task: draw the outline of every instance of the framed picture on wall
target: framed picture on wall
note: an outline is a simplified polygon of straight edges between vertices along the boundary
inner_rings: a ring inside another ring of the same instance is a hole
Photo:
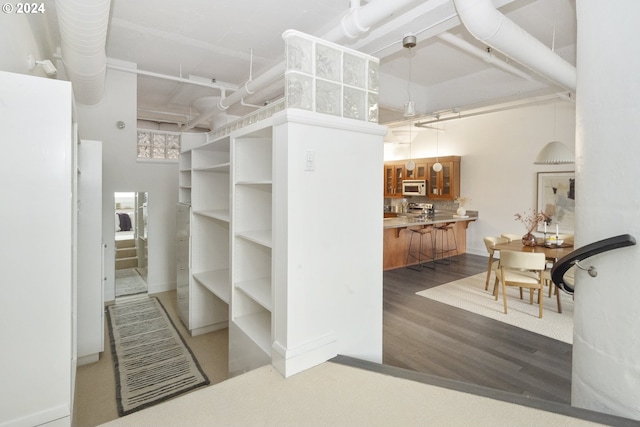
[[[546,214],[550,219],[547,225],[547,232],[555,232],[557,228],[560,233],[574,233],[575,221],[575,172],[539,172],[537,175],[537,210]],[[538,227],[539,232],[544,231],[544,223],[540,223]]]

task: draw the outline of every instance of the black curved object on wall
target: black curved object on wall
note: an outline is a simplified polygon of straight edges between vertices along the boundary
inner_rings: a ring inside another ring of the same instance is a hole
[[[565,256],[555,263],[551,271],[551,279],[557,287],[568,293],[573,294],[574,288],[564,282],[564,275],[573,265],[585,259],[600,253],[623,247],[635,245],[636,241],[634,237],[628,234],[625,234],[601,240],[587,245],[576,250]]]

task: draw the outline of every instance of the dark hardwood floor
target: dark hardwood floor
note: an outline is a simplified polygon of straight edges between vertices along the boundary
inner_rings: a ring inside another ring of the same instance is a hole
[[[404,268],[384,272],[383,363],[389,365],[514,393],[570,404],[571,396],[571,373],[572,345],[552,339],[416,295],[415,292],[486,271],[487,257],[464,254],[456,258],[458,262],[447,265],[438,263],[435,270],[416,271]]]

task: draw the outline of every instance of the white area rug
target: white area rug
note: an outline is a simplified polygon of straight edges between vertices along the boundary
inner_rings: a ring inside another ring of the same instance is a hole
[[[417,295],[450,305],[524,329],[558,340],[572,344],[573,332],[573,297],[561,291],[562,314],[558,313],[555,295],[549,298],[547,289],[545,292],[543,305],[544,311],[542,320],[538,317],[539,309],[534,296],[534,305],[529,304],[529,291],[524,289],[524,300],[519,299],[519,288],[507,287],[507,296],[508,314],[504,314],[501,290],[497,302],[491,293],[495,279],[492,274],[489,284],[489,290],[484,291],[486,272],[418,292]]]

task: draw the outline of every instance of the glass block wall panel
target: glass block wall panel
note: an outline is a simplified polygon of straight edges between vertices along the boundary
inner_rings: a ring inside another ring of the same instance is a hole
[[[137,157],[140,158],[151,158],[151,153],[150,146],[148,145],[139,145],[138,148],[137,153]]]
[[[379,118],[378,99],[378,93],[369,93],[367,99],[368,104],[367,107],[367,111],[368,115],[367,119],[369,122],[378,123]]]
[[[313,78],[307,75],[291,72],[293,73],[287,73],[286,78],[286,91],[285,96],[288,102],[288,106],[295,108],[299,108],[311,111],[313,103],[312,92]]]
[[[343,104],[343,116],[345,117],[363,120],[368,119],[365,113],[366,91],[355,89],[347,87],[344,87]]]
[[[342,86],[336,83],[320,80],[316,80],[316,111],[322,113],[340,116],[341,114],[341,108]]]
[[[328,46],[321,45],[317,45],[315,58],[316,68],[316,76],[321,78],[339,82],[341,81],[341,57],[342,53],[338,50]]]
[[[180,154],[181,140],[181,134],[162,131],[138,130],[137,155],[138,160],[139,159],[177,160]]]
[[[364,88],[366,87],[366,75],[365,73],[367,62],[365,58],[360,57],[345,53],[343,60],[343,73],[344,77],[343,82],[348,85]]]
[[[151,143],[151,132],[139,131],[138,132],[138,145],[150,145]]]
[[[368,89],[376,93],[379,93],[379,62],[369,61],[368,64]]]
[[[167,138],[166,143],[168,149],[179,149],[180,147],[180,135],[174,134],[167,134],[166,137]]]
[[[156,146],[154,145],[152,149],[152,158],[159,159],[165,159],[166,157],[166,148],[164,145],[160,146]]]
[[[285,97],[253,112],[237,120],[215,128],[210,134],[214,139],[222,137],[232,132],[270,117],[275,113],[286,108],[297,108],[342,117],[378,123],[379,59],[362,53],[294,30],[289,30],[282,34],[285,41]],[[166,156],[171,157],[171,140],[168,139]]]
[[[287,71],[293,70],[302,72],[308,74],[312,74],[313,52],[313,46],[311,41],[302,37],[292,37],[286,45],[286,67]]]
[[[271,103],[237,120],[219,127],[212,131],[213,139],[227,135],[234,130],[239,129],[243,127],[260,121],[270,117],[274,114],[285,109],[285,100],[284,98]],[[311,99],[307,101],[310,110],[311,107]],[[301,102],[303,105],[305,102]]]
[[[166,135],[164,134],[153,133],[153,144],[154,148],[156,147],[160,147],[165,148],[166,146]]]
[[[285,73],[285,108],[300,108],[320,113],[371,122],[378,122],[379,60],[369,55],[293,30],[288,30],[282,35],[285,41],[287,61]],[[313,62],[309,68],[306,63],[307,57]]]
[[[175,159],[179,159],[180,155],[180,149],[171,148],[167,148],[166,153],[166,158],[169,159],[173,160]]]

